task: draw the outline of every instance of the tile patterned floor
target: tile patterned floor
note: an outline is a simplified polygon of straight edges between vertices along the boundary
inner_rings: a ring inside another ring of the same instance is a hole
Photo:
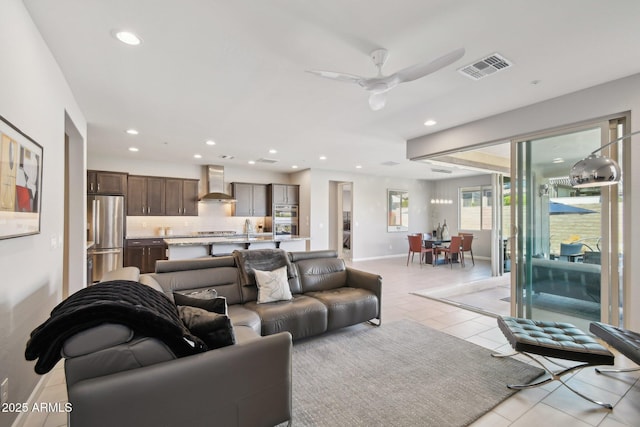
[[[383,277],[383,308],[382,317],[384,323],[407,318],[496,351],[509,352],[510,347],[497,327],[495,318],[430,299],[411,294],[417,291],[458,285],[485,279],[489,276],[489,263],[478,259],[475,266],[468,265],[464,268],[442,266],[420,265],[416,262],[406,267],[406,258],[399,257],[379,260],[352,262],[353,267],[379,274]],[[537,427],[541,426],[586,427],[592,426],[607,427],[640,426],[640,372],[611,375],[598,375],[591,369],[584,369],[570,377],[568,383],[593,398],[613,403],[614,411],[607,411],[580,398],[555,382],[537,388],[520,391],[474,423],[472,427]],[[54,402],[67,400],[62,364],[59,364],[49,375],[38,401]],[[29,427],[55,427],[66,426],[65,414],[31,413],[23,425]],[[621,355],[616,355],[616,367],[635,367],[633,363]]]

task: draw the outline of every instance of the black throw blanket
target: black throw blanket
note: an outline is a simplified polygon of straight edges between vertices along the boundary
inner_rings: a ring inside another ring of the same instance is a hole
[[[36,373],[43,374],[51,370],[60,359],[62,346],[66,339],[79,332],[104,323],[118,323],[130,327],[136,334],[158,338],[162,341],[179,357],[206,351],[207,347],[200,339],[192,335],[180,319],[176,306],[162,293],[148,286],[132,281],[119,280],[95,284],[76,292],[53,309],[49,319],[32,331],[24,353],[27,360],[38,360],[34,368]]]

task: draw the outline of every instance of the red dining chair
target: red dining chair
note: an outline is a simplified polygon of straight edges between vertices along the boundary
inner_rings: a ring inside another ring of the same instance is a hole
[[[475,263],[472,248],[473,234],[469,233],[459,233],[460,236],[462,236],[462,250],[461,248],[462,255],[462,259],[464,262],[464,253],[466,252],[470,252],[472,259],[472,264],[475,265]]]
[[[461,247],[462,247],[462,236],[452,236],[451,241],[448,247],[441,247],[437,248],[436,259],[437,261],[438,254],[442,252],[445,258],[445,262],[448,261],[452,269],[452,255],[457,253],[462,267],[464,264],[464,260],[462,257]]]
[[[413,263],[413,257],[416,253],[420,253],[420,264],[422,264],[422,261],[425,254],[430,252],[433,254],[433,248],[427,248],[423,246],[423,237],[421,233],[412,235],[408,235],[409,247],[409,251],[407,261],[407,267],[409,263],[409,258]]]

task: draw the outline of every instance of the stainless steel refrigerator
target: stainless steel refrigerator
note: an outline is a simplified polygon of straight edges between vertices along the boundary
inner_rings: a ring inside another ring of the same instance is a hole
[[[87,200],[87,240],[94,242],[94,246],[87,252],[93,259],[93,269],[92,282],[99,281],[103,274],[107,272],[123,266],[124,218],[124,196],[117,196],[88,195]]]

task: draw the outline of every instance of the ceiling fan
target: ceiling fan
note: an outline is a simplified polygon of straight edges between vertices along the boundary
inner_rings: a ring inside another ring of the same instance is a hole
[[[405,68],[385,77],[382,73],[382,69],[389,55],[387,49],[377,49],[372,51],[370,55],[374,64],[378,69],[378,76],[369,78],[339,72],[316,70],[307,70],[307,72],[326,78],[334,80],[355,83],[362,87],[370,93],[369,104],[372,110],[376,111],[381,109],[385,106],[386,100],[386,93],[400,83],[409,82],[421,78],[438,70],[460,59],[465,53],[465,48],[460,48],[429,62],[421,63]]]

